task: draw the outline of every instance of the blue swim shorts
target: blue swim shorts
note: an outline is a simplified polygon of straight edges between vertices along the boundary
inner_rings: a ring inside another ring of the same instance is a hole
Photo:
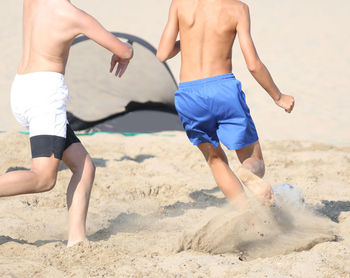
[[[257,141],[258,137],[257,132],[248,107],[245,100],[245,95],[241,88],[241,84],[232,73],[191,81],[179,83],[179,88],[175,94],[175,106],[184,128],[189,139],[195,146],[209,141],[216,149],[221,141],[229,150],[234,150],[241,149]]]

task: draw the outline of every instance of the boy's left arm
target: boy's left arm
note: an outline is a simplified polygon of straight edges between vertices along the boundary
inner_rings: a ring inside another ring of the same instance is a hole
[[[157,58],[163,62],[177,55],[180,51],[180,40],[176,40],[179,32],[179,22],[178,18],[177,7],[174,0],[170,7],[168,21],[164,31],[161,38],[157,53]]]

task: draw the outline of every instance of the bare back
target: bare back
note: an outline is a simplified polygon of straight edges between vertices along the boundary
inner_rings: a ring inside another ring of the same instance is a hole
[[[24,0],[23,11],[23,54],[20,66],[18,70],[19,74],[42,71],[52,71],[64,74],[70,46],[74,38],[77,34],[70,28],[72,23],[69,19],[71,11],[73,8],[69,1],[55,0]]]
[[[91,16],[76,7],[68,0],[24,0],[23,11],[23,54],[18,73],[21,74],[43,71],[49,71],[58,72],[64,74],[70,47],[74,38],[82,33],[102,46],[109,50],[119,58],[128,60],[132,58],[132,49],[130,45],[121,41],[108,31],[96,20]],[[120,77],[126,68],[124,65],[124,69],[120,75]],[[120,66],[121,61],[117,60]]]
[[[232,66],[231,62],[232,54],[232,48],[236,35],[236,27],[237,23],[236,16],[236,9],[240,2],[233,0],[179,0],[177,3],[177,11],[181,44],[182,62],[180,77],[181,81],[188,81],[228,73],[232,71]]]
[[[160,61],[164,62],[181,52],[181,67],[180,82],[202,79],[232,72],[232,47],[237,34],[242,53],[244,57],[247,67],[256,80],[272,98],[278,106],[284,108],[286,112],[290,113],[294,106],[294,101],[293,97],[282,94],[274,82],[268,70],[259,57],[252,38],[250,28],[250,15],[248,5],[238,0],[172,0],[169,12],[168,21],[162,35],[157,52],[157,56]],[[180,40],[176,39],[180,33]]]

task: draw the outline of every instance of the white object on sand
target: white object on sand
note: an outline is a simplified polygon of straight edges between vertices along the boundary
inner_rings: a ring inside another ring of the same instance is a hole
[[[280,184],[273,187],[274,197],[274,204],[278,207],[288,206],[292,206],[296,208],[303,209],[305,205],[305,202],[304,197],[301,190],[295,186],[288,184]]]

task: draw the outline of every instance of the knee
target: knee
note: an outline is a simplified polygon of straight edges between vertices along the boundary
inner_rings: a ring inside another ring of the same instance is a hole
[[[242,164],[242,166],[249,170],[256,175],[261,178],[264,176],[265,172],[265,164],[263,160],[262,159],[252,158],[247,158]]]
[[[56,183],[56,175],[51,175],[53,176],[39,176],[38,182],[36,187],[35,189],[36,193],[40,193],[49,191],[53,189],[55,187]]]

